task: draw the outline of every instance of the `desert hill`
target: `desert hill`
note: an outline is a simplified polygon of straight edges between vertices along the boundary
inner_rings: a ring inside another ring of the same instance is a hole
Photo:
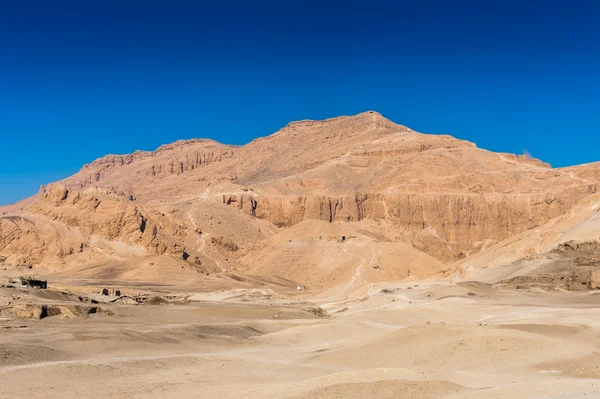
[[[278,132],[242,146],[232,146],[205,139],[179,141],[150,152],[106,156],[87,165],[71,177],[42,189],[37,195],[17,205],[0,209],[0,255],[7,266],[36,268],[39,273],[78,273],[86,276],[138,280],[160,275],[164,278],[178,278],[162,269],[185,274],[185,279],[228,278],[280,278],[288,284],[301,284],[321,291],[337,285],[351,289],[369,282],[448,275],[457,270],[486,267],[498,249],[561,220],[579,216],[583,204],[594,200],[600,181],[600,163],[556,169],[537,159],[483,150],[468,142],[450,136],[418,133],[371,111],[352,116],[290,123]]]

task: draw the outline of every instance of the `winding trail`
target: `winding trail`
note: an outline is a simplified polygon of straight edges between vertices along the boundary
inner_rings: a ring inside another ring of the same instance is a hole
[[[196,237],[195,235],[196,243],[198,246],[197,251],[201,253],[204,256],[211,260],[220,270],[216,275],[221,275],[227,272],[226,268],[216,259],[209,255],[206,250],[206,241],[210,235],[210,233],[203,233],[199,238],[197,233]],[[189,211],[185,214],[194,228],[194,230],[198,230],[198,226],[195,220]]]

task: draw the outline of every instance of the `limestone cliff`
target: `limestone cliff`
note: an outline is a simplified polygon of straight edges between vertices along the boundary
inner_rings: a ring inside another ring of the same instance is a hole
[[[172,220],[167,216],[140,204],[110,196],[71,191],[62,185],[51,185],[39,200],[29,207],[28,214],[20,216],[9,216],[0,218],[0,253],[5,254],[9,261],[14,258],[19,263],[38,264],[50,256],[55,256],[60,258],[82,252],[89,246],[88,241],[95,236],[139,247],[144,252],[157,255],[168,254],[187,259],[196,252],[185,249],[185,241],[189,233],[187,227]]]
[[[464,256],[473,250],[475,244],[485,240],[500,241],[523,231],[537,227],[566,212],[583,198],[598,191],[596,184],[565,189],[552,193],[543,193],[532,195],[504,196],[500,195],[450,194],[402,194],[356,193],[342,197],[318,196],[287,196],[279,197],[227,194],[222,197],[223,203],[237,208],[258,218],[266,219],[279,227],[289,227],[307,219],[327,221],[357,222],[366,219],[377,220],[382,219],[390,221],[402,229],[415,234],[420,233],[435,236],[438,245],[447,246],[448,250],[442,255],[436,246],[416,244],[423,251],[446,261]]]

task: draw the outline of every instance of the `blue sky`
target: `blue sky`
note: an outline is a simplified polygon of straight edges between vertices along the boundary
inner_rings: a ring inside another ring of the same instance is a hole
[[[319,119],[374,110],[393,120],[425,133],[445,133],[475,142],[481,148],[522,154],[525,150],[557,167],[600,160],[600,6],[591,1],[371,1],[367,3],[312,1],[205,2],[201,1],[57,1],[0,1],[0,204],[13,202],[37,192],[39,186],[74,174],[82,165],[108,153],[128,153],[137,149],[148,150],[178,139],[208,137],[225,143],[240,144],[274,132],[292,120]]]

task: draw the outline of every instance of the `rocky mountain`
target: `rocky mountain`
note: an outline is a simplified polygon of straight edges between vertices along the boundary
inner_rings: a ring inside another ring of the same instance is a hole
[[[323,290],[333,286],[450,273],[469,259],[475,259],[499,243],[537,229],[570,213],[597,192],[600,181],[600,163],[556,169],[538,159],[477,149],[476,145],[450,136],[418,133],[371,111],[348,117],[290,123],[278,132],[242,146],[231,146],[204,139],[174,142],[149,153],[140,151],[126,155],[109,155],[84,166],[76,175],[43,189],[36,197],[0,212],[0,256],[9,264],[47,268],[49,273],[67,268],[83,274],[88,262],[131,262],[152,256],[169,257],[198,272],[196,279],[210,272],[225,276],[274,276]]]

